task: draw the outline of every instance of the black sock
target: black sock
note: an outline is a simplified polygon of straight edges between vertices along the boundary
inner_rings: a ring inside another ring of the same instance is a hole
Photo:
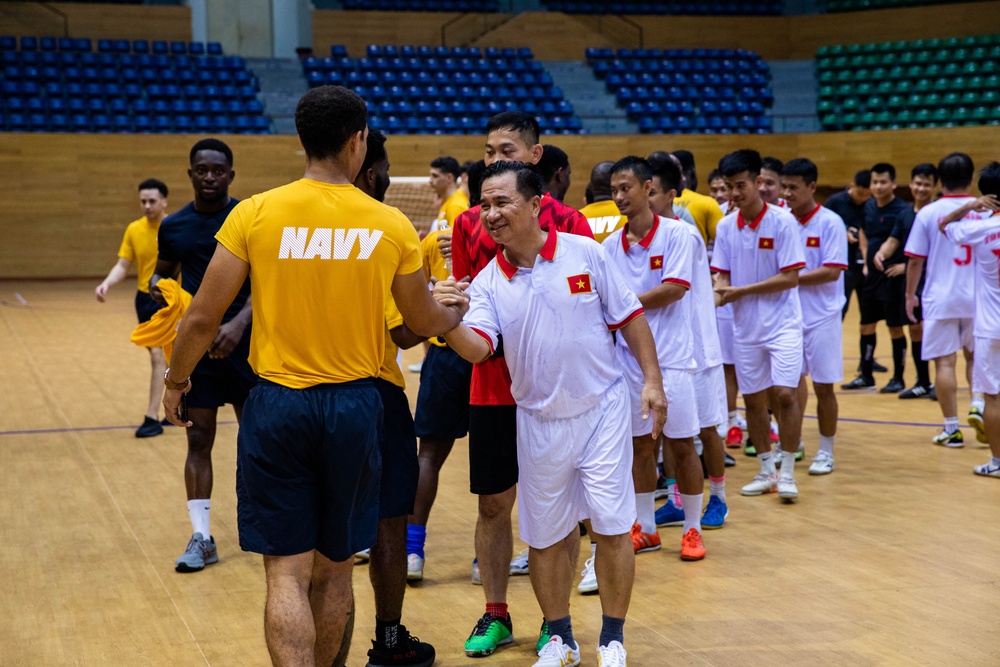
[[[559,636],[562,640],[564,644],[573,648],[577,648],[572,629],[570,615],[562,618],[550,621],[546,619],[548,625],[548,629],[551,636]]]
[[[861,376],[867,380],[873,380],[873,374],[874,352],[878,335],[874,334],[863,334],[860,338],[861,366]]]
[[[905,336],[892,339],[892,343],[894,367],[894,378],[902,381],[905,365],[905,358],[907,343]]]
[[[929,366],[928,362],[921,359],[922,349],[922,341],[913,341],[911,344],[911,352],[917,374],[917,384],[925,388],[930,388]]]
[[[392,621],[384,622],[376,619],[376,637],[379,644],[390,649],[395,648],[398,642],[401,618],[398,618]]]

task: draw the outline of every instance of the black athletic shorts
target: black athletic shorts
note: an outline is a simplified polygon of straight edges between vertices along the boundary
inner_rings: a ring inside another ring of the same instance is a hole
[[[251,328],[247,327],[241,340],[229,355],[222,359],[211,359],[207,354],[199,361],[191,375],[192,387],[187,396],[188,406],[194,408],[217,408],[227,403],[240,407],[244,405],[250,392],[259,381],[248,362]]]
[[[411,515],[416,495],[419,475],[416,437],[408,400],[403,389],[388,381],[375,378],[374,383],[383,402],[383,432],[381,446],[382,469],[379,502],[379,519]]]
[[[244,550],[271,556],[288,556],[315,550],[333,561],[344,561],[375,543],[378,522],[381,461],[379,448],[383,419],[382,400],[370,379],[340,384],[325,384],[303,389],[292,389],[262,380],[254,388],[246,402],[238,438],[236,483],[238,504],[237,509],[240,544]]]
[[[464,437],[469,431],[469,398],[472,364],[462,358],[450,348],[431,345],[422,366],[416,407],[415,428],[417,437],[438,440],[451,440]]]
[[[137,317],[139,323],[143,323],[149,321],[155,312],[164,307],[152,299],[148,293],[137,290],[134,303]]]
[[[469,441],[470,485],[471,493],[479,495],[492,495],[506,491],[515,485],[518,479],[516,407],[511,405],[491,406],[474,406],[469,407]]]
[[[899,327],[911,324],[905,313],[905,276],[899,276],[888,278],[881,275],[874,276],[870,275],[864,279],[859,296],[861,324],[873,324],[884,319],[888,327]]]

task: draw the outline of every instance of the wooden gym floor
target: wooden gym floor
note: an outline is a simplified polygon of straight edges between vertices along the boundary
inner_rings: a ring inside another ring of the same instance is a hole
[[[249,666],[269,664],[262,631],[264,583],[260,557],[238,549],[234,489],[235,420],[229,407],[221,411],[216,450],[212,524],[222,560],[199,574],[179,575],[172,569],[190,534],[182,480],[185,440],[179,428],[147,441],[132,437],[147,400],[148,355],[127,340],[134,321],[130,284],[116,287],[108,304],[96,304],[92,291],[97,281],[0,283],[0,464],[4,476],[0,498],[0,666],[80,665]],[[728,471],[730,516],[724,530],[705,533],[708,557],[697,564],[678,560],[680,528],[661,529],[664,549],[637,557],[637,580],[625,632],[632,665],[936,665],[1000,665],[996,620],[1000,614],[1000,481],[973,476],[971,468],[989,457],[966,427],[966,449],[932,447],[929,440],[940,428],[940,408],[926,399],[908,402],[868,392],[840,396],[841,413],[835,474],[813,479],[804,473],[817,442],[816,420],[807,418],[804,431],[808,455],[798,476],[801,497],[795,505],[782,506],[776,497],[742,498],[738,489],[757,472],[756,462],[736,452],[738,466]],[[469,582],[476,505],[467,488],[467,451],[461,441],[443,470],[441,489],[428,528],[426,580],[407,592],[403,621],[417,636],[436,645],[439,665],[530,665],[540,617],[527,577],[513,578],[509,590],[517,641],[488,659],[467,659],[461,645],[483,609],[482,590]],[[364,665],[375,622],[366,566],[356,567],[358,621],[350,666]],[[573,593],[572,611],[585,665],[593,665],[600,620],[599,600]],[[846,367],[856,365],[856,306],[846,322]],[[887,332],[880,330],[879,358],[891,363]],[[407,373],[412,403],[418,376]],[[967,408],[968,391],[962,388],[959,410]],[[406,363],[418,360],[419,352],[409,351]]]

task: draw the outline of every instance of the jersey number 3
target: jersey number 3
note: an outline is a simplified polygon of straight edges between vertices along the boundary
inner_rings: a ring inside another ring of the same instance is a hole
[[[972,249],[970,245],[963,245],[965,244],[959,246],[960,250],[964,254],[964,258],[954,258],[955,264],[959,266],[964,266],[970,264],[972,260]]]

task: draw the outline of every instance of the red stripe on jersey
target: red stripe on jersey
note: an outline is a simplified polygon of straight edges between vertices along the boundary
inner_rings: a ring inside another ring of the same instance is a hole
[[[807,265],[803,262],[799,262],[789,266],[780,268],[780,271],[798,270],[803,268]]]
[[[621,322],[617,324],[608,325],[609,330],[614,331],[618,330],[626,326],[633,320],[639,316],[644,314],[644,310],[640,307],[632,313]]]
[[[845,264],[835,263],[824,263],[823,266],[836,268],[845,269],[845,270],[849,267]]]
[[[662,284],[674,284],[679,285],[687,289],[690,289],[690,283],[684,280],[676,278],[667,278],[662,281]]]
[[[725,270],[717,267],[710,267],[710,271],[716,273],[725,274],[729,274],[730,272],[729,270]]]
[[[475,327],[469,327],[471,331],[482,337],[488,344],[489,348],[489,356],[492,356],[495,352],[491,337],[486,333],[479,329]]]
[[[909,257],[913,257],[923,259],[927,259],[927,255],[921,255],[916,253],[908,252],[904,252],[904,255]]]

